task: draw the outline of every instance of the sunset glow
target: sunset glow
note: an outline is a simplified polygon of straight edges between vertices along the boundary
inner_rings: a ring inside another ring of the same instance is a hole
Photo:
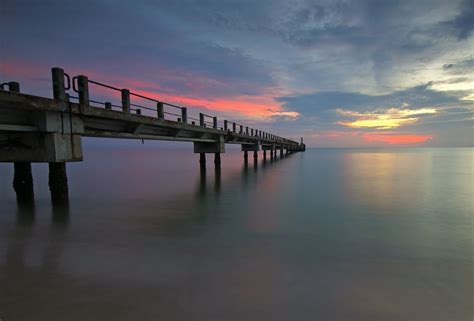
[[[391,144],[398,144],[402,145],[409,144],[413,144],[425,142],[433,138],[433,135],[426,135],[404,134],[395,134],[373,133],[367,133],[362,136],[365,141],[372,142],[381,142]]]
[[[188,109],[189,116],[194,122],[200,113],[265,129],[283,135],[306,136],[307,146],[340,147],[354,147],[372,144],[361,136],[366,132],[392,132],[401,135],[419,135],[432,134],[434,138],[418,143],[433,146],[473,146],[472,129],[474,102],[472,6],[469,0],[440,1],[431,3],[395,0],[366,3],[366,7],[352,1],[273,0],[228,2],[213,0],[212,5],[173,1],[137,1],[133,7],[123,8],[125,2],[113,6],[107,1],[98,0],[82,4],[71,22],[67,14],[54,19],[44,19],[50,14],[47,3],[6,0],[11,11],[1,10],[3,29],[16,31],[4,35],[0,65],[0,82],[19,81],[22,92],[52,98],[51,67],[60,67],[70,76],[85,75],[90,79]],[[118,107],[121,103],[120,93],[90,85],[90,98],[100,102],[109,101]],[[132,97],[132,103],[144,107],[143,115],[154,116],[154,112],[144,108],[156,108],[155,102]],[[63,34],[60,27],[73,24],[81,20],[80,31],[70,30]],[[392,145],[386,138],[377,140],[380,145]],[[130,21],[133,16],[134,25],[124,25],[121,21]],[[165,111],[172,114],[178,111],[168,106]],[[377,15],[364,11],[371,6]],[[54,8],[59,12],[65,10],[66,6]],[[70,89],[69,93],[73,98],[78,96]],[[47,43],[41,35],[47,35]]]
[[[416,116],[431,114],[435,114],[437,111],[433,108],[409,109],[403,109],[392,108],[378,112],[356,112],[348,110],[337,109],[337,111],[340,115],[356,119],[352,121],[339,121],[337,124],[348,127],[355,128],[366,128],[389,129],[396,128],[405,125],[414,123],[418,121],[419,117],[413,117]]]

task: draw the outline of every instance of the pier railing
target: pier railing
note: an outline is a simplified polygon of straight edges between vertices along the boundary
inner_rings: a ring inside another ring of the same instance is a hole
[[[55,79],[54,75],[56,69],[56,74],[65,79],[56,79],[56,82],[65,84],[64,88],[67,93],[69,99],[77,100],[81,104],[129,113],[134,113],[145,116],[168,120],[191,125],[210,128],[252,137],[256,137],[263,140],[267,140],[285,144],[299,144],[296,142],[271,133],[249,127],[234,121],[224,120],[218,120],[217,116],[214,116],[199,112],[197,117],[188,115],[188,111],[195,111],[191,108],[181,106],[146,96],[132,91],[129,89],[120,88],[95,80],[90,79],[84,75],[73,76],[72,78],[60,68],[53,68],[53,87]],[[120,93],[121,100],[119,104],[108,101],[95,100],[90,98],[90,89],[94,87],[111,91],[116,93]],[[153,106],[145,105],[143,102],[153,103]],[[78,95],[69,94],[70,89]]]

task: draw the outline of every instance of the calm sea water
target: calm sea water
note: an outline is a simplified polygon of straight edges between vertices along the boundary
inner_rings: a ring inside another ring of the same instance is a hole
[[[235,150],[223,155],[221,172],[216,174],[209,156],[207,174],[200,173],[196,156],[189,150],[169,150],[145,148],[100,150],[86,149],[84,162],[67,165],[71,200],[69,209],[51,208],[47,184],[47,166],[34,165],[36,203],[33,209],[18,209],[11,186],[12,164],[0,164],[0,317],[2,321],[35,320],[259,320],[337,320],[469,321],[474,318],[473,252],[474,216],[474,149],[388,149],[382,150],[332,149],[313,149],[271,162],[243,165],[242,154]]]

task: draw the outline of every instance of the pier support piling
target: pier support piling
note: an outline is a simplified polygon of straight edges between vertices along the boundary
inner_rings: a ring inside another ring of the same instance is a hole
[[[199,163],[200,163],[201,168],[205,168],[206,166],[206,158],[205,153],[200,153]]]
[[[247,163],[248,161],[248,151],[244,151],[244,162]]]
[[[51,194],[51,199],[53,204],[63,204],[68,203],[69,199],[68,187],[66,167],[66,162],[53,162],[49,164],[49,186]]]
[[[220,167],[221,163],[221,154],[219,153],[215,153],[214,163],[216,167],[216,168]]]
[[[26,203],[34,201],[34,193],[32,173],[31,167],[31,163],[27,162],[14,162],[14,172],[13,187],[16,193],[17,203]]]
[[[253,154],[253,157],[256,162],[258,159],[258,152],[255,150]]]

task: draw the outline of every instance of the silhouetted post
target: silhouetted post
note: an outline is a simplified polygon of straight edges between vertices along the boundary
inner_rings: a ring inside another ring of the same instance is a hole
[[[112,109],[112,105],[111,102],[105,102],[105,109],[110,110]]]
[[[213,128],[217,129],[217,117],[213,117]]]
[[[236,130],[236,123],[234,122],[232,126],[232,130],[235,134]]]
[[[263,150],[263,156],[264,162],[267,158],[266,150]]]
[[[217,169],[217,167],[220,167],[221,163],[221,154],[219,153],[215,153],[214,163]]]
[[[27,162],[14,162],[14,172],[13,187],[16,193],[17,203],[31,203],[34,199],[34,193],[31,163]]]
[[[17,203],[28,203],[34,201],[34,193],[32,173],[31,167],[31,163],[27,162],[14,162],[14,170],[13,187],[16,193]],[[10,91],[20,93],[20,88],[19,83],[15,82],[9,82],[8,85]]]
[[[87,106],[89,103],[89,97],[88,78],[85,76],[81,75],[77,77],[78,90],[79,102],[80,105]]]
[[[247,126],[245,132],[248,137],[249,134],[249,129]]]
[[[248,152],[246,151],[244,151],[244,162],[247,163],[248,163]]]
[[[205,153],[200,153],[200,157],[199,161],[201,168],[204,167],[205,169],[206,165],[206,158]]]
[[[228,129],[228,121],[226,120],[224,120],[224,131],[226,131],[227,133]]]
[[[281,147],[280,150],[280,158],[283,158],[283,153],[284,155],[283,151],[283,147]]]
[[[201,127],[205,127],[204,114],[200,113],[199,116],[200,125]]]
[[[185,123],[186,125],[187,121],[187,109],[186,107],[182,107],[181,109],[182,119],[182,123]]]
[[[53,163],[49,163],[49,186],[51,194],[51,199],[53,204],[63,204],[68,203],[69,198],[68,197],[68,188],[66,168],[66,162],[55,162]]]
[[[55,67],[50,71],[52,71],[53,91],[53,95],[54,99],[61,101],[67,101],[67,98],[65,90],[64,75],[64,70],[60,68]]]
[[[122,88],[121,93],[122,111],[125,113],[130,113],[130,93],[128,89],[123,89]]]
[[[164,119],[164,106],[162,102],[158,102],[157,105],[157,113],[158,119]]]
[[[253,153],[253,157],[256,162],[258,159],[258,152],[255,150]]]

